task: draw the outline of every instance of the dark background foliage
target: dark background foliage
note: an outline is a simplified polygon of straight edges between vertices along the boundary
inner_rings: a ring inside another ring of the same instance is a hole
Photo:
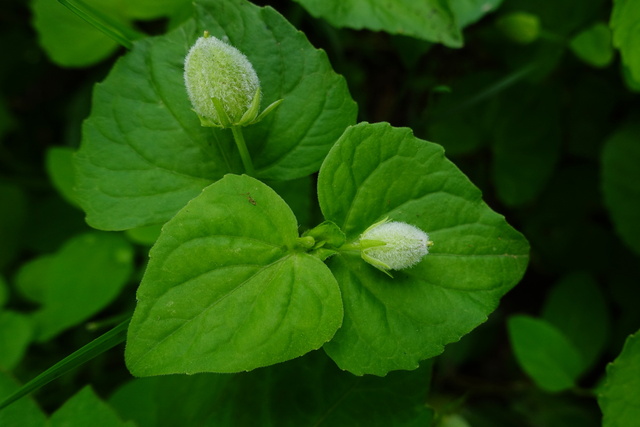
[[[464,29],[465,47],[454,49],[412,38],[364,30],[339,29],[309,15],[298,3],[286,0],[253,2],[274,7],[304,33],[313,45],[326,51],[335,70],[346,78],[351,93],[359,107],[359,120],[411,127],[416,136],[444,145],[448,157],[482,190],[486,201],[531,242],[531,262],[523,281],[506,295],[487,323],[449,348],[435,360],[428,404],[448,423],[452,415],[463,416],[472,426],[523,425],[538,426],[599,425],[600,411],[592,390],[602,382],[606,365],[619,354],[626,338],[640,326],[638,258],[616,231],[603,195],[603,151],[610,137],[637,114],[638,97],[623,79],[619,55],[605,67],[593,67],[579,58],[568,48],[570,38],[597,22],[609,23],[612,7],[604,1],[566,1],[556,10],[535,1],[506,0],[497,12]],[[21,266],[38,256],[54,252],[70,237],[89,230],[80,211],[64,199],[55,188],[46,166],[52,147],[78,147],[82,120],[89,115],[92,85],[102,80],[124,48],[119,48],[103,62],[80,68],[64,68],[51,61],[40,46],[28,3],[20,0],[4,0],[0,6],[0,230],[0,275],[9,285],[6,309],[25,314],[36,308],[16,287]],[[604,339],[574,389],[555,394],[544,391],[524,373],[517,360],[506,327],[508,318],[519,313],[544,318],[562,329],[562,316],[574,316],[579,322],[597,310]],[[129,378],[118,347],[40,390],[35,396],[44,410],[50,413],[88,382],[105,398]],[[32,343],[11,375],[23,383],[96,336],[95,330],[77,326],[50,340]],[[544,33],[530,44],[517,44],[500,30],[500,18],[521,9],[541,17]],[[99,332],[105,331],[133,306],[139,272],[92,324]],[[552,296],[564,282],[579,281],[558,315],[553,313]],[[135,24],[146,34],[162,34],[168,21],[159,19]],[[585,281],[593,285],[599,302],[596,310],[580,291]],[[136,270],[144,269],[147,248],[136,244]]]

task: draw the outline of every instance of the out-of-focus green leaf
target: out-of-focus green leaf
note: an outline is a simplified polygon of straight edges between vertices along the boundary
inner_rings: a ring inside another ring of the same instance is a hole
[[[522,235],[508,225],[502,216],[494,212],[482,201],[480,191],[445,157],[441,146],[416,138],[408,128],[393,128],[387,123],[362,123],[348,129],[333,147],[322,166],[318,180],[318,192],[321,209],[326,219],[338,225],[346,235],[348,244],[354,242],[368,227],[386,217],[413,225],[427,232],[434,244],[422,261],[412,268],[393,272],[393,279],[362,260],[358,252],[342,252],[326,261],[340,285],[345,308],[345,321],[333,339],[323,347],[340,367],[359,375],[368,374],[384,375],[392,369],[416,369],[419,361],[440,354],[446,344],[456,341],[484,321],[497,305],[499,298],[520,280],[528,261],[528,244]]]
[[[611,264],[612,268],[606,279],[607,287],[615,308],[614,314],[618,314],[613,319],[613,326],[610,338],[611,343],[610,348],[617,352],[623,347],[630,334],[634,333],[640,324],[640,310],[637,310],[637,301],[640,301],[640,272],[637,267],[637,256],[624,248],[624,252],[618,250]]]
[[[3,276],[0,275],[0,310],[5,305],[8,299],[9,294],[9,290],[6,281]]]
[[[111,55],[119,44],[99,29],[75,14],[57,0],[34,0],[31,4],[34,15],[33,24],[39,36],[40,43],[49,57],[59,65],[67,67],[85,67],[101,61]],[[191,11],[191,0],[82,0],[90,9],[92,13],[98,14],[98,19],[104,19],[121,28],[125,35],[134,33],[131,22],[137,19],[154,19],[164,16],[181,16]],[[71,4],[77,3],[70,0]]]
[[[6,408],[0,410],[0,426],[5,427],[41,427],[46,426],[47,421],[45,415],[32,399],[24,399]],[[0,370],[0,401],[17,390],[19,387],[11,377]]]
[[[525,419],[530,426],[559,427],[601,427],[601,417],[598,408],[594,408],[591,401],[589,405],[584,405],[584,399],[582,402],[569,393],[559,394],[542,394],[538,393],[536,398],[530,400],[522,405],[518,405],[516,410],[519,415],[518,420],[508,426],[519,426]],[[479,427],[474,424],[473,427]],[[487,427],[495,427],[491,425]]]
[[[611,135],[606,142],[602,156],[602,186],[605,204],[613,221],[617,232],[622,239],[636,254],[640,254],[640,167],[640,125],[635,121],[622,126]]]
[[[0,369],[8,371],[12,370],[22,359],[33,334],[33,328],[30,320],[26,315],[13,311],[0,311]]]
[[[560,94],[556,87],[544,87],[525,85],[517,85],[500,95],[500,112],[493,130],[493,177],[498,195],[505,204],[512,206],[521,205],[532,201],[539,194],[553,174],[559,157],[562,144],[562,136],[560,124]]]
[[[438,95],[433,105],[429,110],[427,134],[430,139],[444,147],[447,155],[454,156],[467,154],[476,150],[490,141],[491,137],[490,130],[493,122],[491,116],[495,102],[488,106],[486,102],[479,100],[473,104],[469,105],[470,95],[480,93],[493,84],[497,78],[494,73],[475,73],[451,84],[451,92]]]
[[[56,0],[33,0],[31,4],[34,16],[33,24],[38,32],[40,43],[50,58],[59,65],[70,67],[82,67],[94,64],[109,56],[117,49],[118,45],[115,41],[77,16]],[[110,10],[103,7],[108,4],[109,0],[97,0],[92,2],[94,7],[116,19],[122,20]]]
[[[315,17],[325,19],[335,26],[359,29],[364,28],[375,31],[385,31],[389,33],[416,37],[433,42],[438,42],[450,47],[462,47],[462,36],[451,9],[448,4],[439,0],[396,0],[392,2],[381,0],[296,0]]]
[[[538,16],[529,13],[521,12],[515,12],[501,16],[496,22],[498,28],[508,39],[521,44],[528,44],[534,42],[539,37],[540,31],[540,22]]]
[[[0,221],[0,272],[11,261],[14,259],[22,245],[22,234],[24,230],[25,219],[27,215],[27,200],[26,196],[20,187],[0,181]]]
[[[580,354],[574,345],[556,327],[544,320],[522,315],[509,317],[508,328],[511,344],[517,360],[522,368],[535,382],[541,388],[550,392],[557,392],[573,387],[578,376],[581,372],[584,362]]]
[[[153,225],[145,226],[137,228],[126,230],[125,233],[132,242],[148,246],[152,246],[158,238],[160,234],[162,226],[161,224],[155,224]]]
[[[622,74],[626,87],[631,91],[635,93],[640,93],[640,80],[635,80],[634,76],[628,67],[623,65],[621,68]]]
[[[136,427],[135,423],[131,421],[124,422],[120,420],[114,410],[97,396],[90,386],[86,386],[63,404],[50,418],[48,424],[49,427],[84,427],[88,426],[97,427]]]
[[[612,62],[614,53],[611,36],[611,32],[608,26],[603,23],[597,23],[581,32],[571,39],[570,43],[570,47],[574,54],[588,64],[598,68],[606,67]]]
[[[634,81],[640,82],[640,51],[638,47],[640,44],[640,27],[637,22],[640,22],[640,8],[635,0],[614,0],[612,13],[610,23],[613,35],[613,45],[620,50],[622,61],[629,70]]]
[[[623,94],[623,90],[617,82],[600,73],[581,73],[575,77],[570,85],[570,96],[571,101],[567,108],[568,113],[565,131],[568,152],[572,155],[597,161],[600,157],[602,146],[611,130],[612,120],[616,113],[615,109],[620,98]],[[596,187],[585,185],[575,182],[574,191],[584,192]],[[600,200],[591,197],[594,203]],[[548,187],[553,189],[553,183]],[[591,165],[587,166],[592,170]]]
[[[40,304],[44,303],[45,299],[45,287],[50,267],[55,257],[54,255],[44,255],[22,264],[15,277],[15,287],[23,297],[33,302]]]
[[[546,300],[543,310],[542,317],[560,330],[565,336],[581,353],[585,369],[591,367],[602,353],[609,338],[611,322],[605,297],[593,277],[585,273],[574,273],[563,278],[552,290]]]
[[[529,0],[509,0],[502,3],[500,11],[506,13],[518,12],[532,14],[537,16],[540,22],[541,28],[547,32],[547,36],[553,37],[557,37],[556,43],[562,42],[562,38],[566,37],[592,23],[596,17],[600,15],[603,4],[605,4],[606,0],[557,0],[551,1]]]
[[[38,267],[44,267],[41,289],[31,294],[41,299],[42,308],[34,314],[37,340],[46,341],[64,330],[89,318],[107,305],[117,296],[132,272],[133,251],[129,243],[119,235],[103,233],[89,233],[70,239],[48,262],[40,262]]]
[[[122,418],[134,420],[140,427],[172,427],[177,425],[214,427],[233,426],[298,427],[315,426],[338,427],[367,426],[377,427],[400,426],[428,426],[432,414],[424,403],[429,388],[430,364],[426,363],[416,372],[393,372],[383,378],[371,376],[359,377],[340,370],[321,352],[313,352],[301,358],[250,372],[231,375],[203,374],[188,376],[160,376],[135,380],[123,386],[113,394],[109,401]]]
[[[150,252],[150,261],[137,294],[137,305],[129,329],[125,358],[129,369],[136,377],[176,373],[219,372],[236,372],[258,368],[298,357],[321,346],[332,338],[342,321],[342,303],[338,286],[329,269],[316,257],[306,253],[297,246],[298,234],[296,218],[288,206],[273,190],[254,178],[229,174],[204,190],[163,227],[160,237]]]
[[[603,427],[625,427],[637,425],[640,415],[640,334],[636,333],[628,338],[620,355],[607,367],[605,384],[599,390],[598,402],[603,413]]]
[[[47,151],[46,158],[46,169],[51,181],[62,197],[72,205],[78,206],[74,189],[75,185],[75,170],[73,164],[73,155],[75,150],[69,147],[52,147]]]

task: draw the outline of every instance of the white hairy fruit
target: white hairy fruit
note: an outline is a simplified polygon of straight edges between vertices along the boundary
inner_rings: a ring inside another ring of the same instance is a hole
[[[431,244],[427,233],[412,225],[401,222],[389,222],[385,220],[372,226],[363,233],[360,238],[361,253],[364,260],[382,270],[399,270],[411,267],[421,261],[424,256],[428,254],[428,248]]]
[[[259,79],[252,65],[245,55],[234,47],[206,33],[204,37],[200,37],[192,47],[185,59],[184,72],[184,79],[189,98],[195,112],[200,116],[217,125],[223,125],[224,121],[219,116],[211,98],[219,99],[231,123],[237,123],[250,108],[253,100],[260,87]]]

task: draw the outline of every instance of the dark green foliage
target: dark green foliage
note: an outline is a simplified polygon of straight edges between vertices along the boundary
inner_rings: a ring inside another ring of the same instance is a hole
[[[25,396],[0,410],[0,426],[475,426],[631,426],[637,423],[640,391],[640,309],[640,101],[640,3],[630,0],[422,0],[33,0],[6,0],[0,7],[0,39],[4,56],[0,72],[0,401],[10,395]],[[189,102],[183,79],[183,58],[203,31],[230,43],[247,56],[260,79],[263,109],[278,99],[283,102],[259,123],[233,130],[202,127]],[[409,223],[428,234],[428,254],[411,268],[384,272],[361,255],[360,234],[384,219]]]

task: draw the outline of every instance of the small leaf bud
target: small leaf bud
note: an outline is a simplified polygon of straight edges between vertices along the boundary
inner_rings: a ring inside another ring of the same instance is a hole
[[[428,254],[428,248],[432,245],[427,234],[415,226],[400,222],[390,222],[386,219],[370,226],[361,236],[359,242],[362,258],[377,268],[388,274],[387,270],[397,270],[409,268],[420,262],[423,257]]]
[[[244,54],[234,47],[212,36],[205,32],[204,36],[199,38],[191,48],[185,59],[184,70],[184,79],[189,98],[194,110],[200,118],[203,126],[229,127],[241,122],[246,113],[251,109],[255,110],[252,119],[257,115],[260,99],[260,83],[257,75],[252,65]]]

